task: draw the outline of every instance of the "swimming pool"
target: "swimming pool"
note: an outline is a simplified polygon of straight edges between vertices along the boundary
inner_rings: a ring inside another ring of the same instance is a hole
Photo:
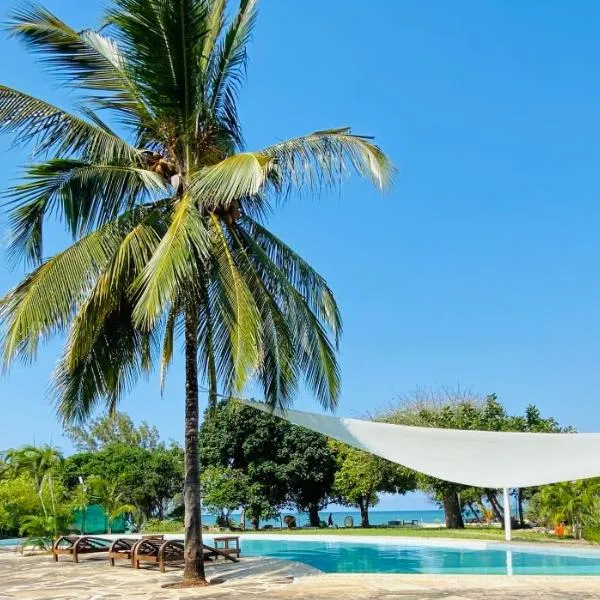
[[[420,573],[439,574],[507,574],[507,571],[517,575],[600,575],[600,552],[593,551],[577,553],[552,549],[533,549],[529,547],[521,551],[487,548],[485,544],[478,548],[445,547],[425,545],[417,545],[315,541],[251,539],[244,537],[241,543],[243,556],[265,556],[301,562],[327,573],[397,573],[416,574]]]
[[[0,539],[0,548],[3,547],[11,547],[20,545],[23,541],[23,539]]]

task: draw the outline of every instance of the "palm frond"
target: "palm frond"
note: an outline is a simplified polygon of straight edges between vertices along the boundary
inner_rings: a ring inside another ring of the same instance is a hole
[[[215,323],[215,316],[206,284],[204,281],[199,294],[201,300],[199,314],[198,343],[200,352],[199,361],[202,372],[208,384],[208,407],[211,414],[216,410],[218,399],[219,387],[218,362],[223,348],[219,348],[219,341],[218,337],[219,330],[218,323]],[[232,379],[233,370],[232,368],[223,379],[227,390]],[[230,346],[228,345],[224,353],[227,365],[231,365],[230,356]]]
[[[256,221],[246,217],[242,217],[239,223],[247,232],[250,237],[264,253],[260,256],[264,261],[269,260],[281,273],[285,280],[297,290],[305,300],[311,309],[330,329],[337,345],[342,332],[342,318],[332,291],[323,277],[312,268],[306,261],[275,235]]]
[[[218,392],[219,385],[228,392],[234,389],[235,369],[234,361],[233,342],[230,325],[235,319],[235,310],[230,301],[230,297],[224,291],[222,278],[210,276],[200,288],[199,299],[199,327],[198,338],[200,351],[199,358],[199,365],[203,376],[209,386],[210,393]],[[217,385],[214,382],[213,367],[216,372]],[[214,268],[218,269],[220,265],[216,264]]]
[[[199,78],[202,45],[207,34],[205,3],[194,0],[115,0],[114,7],[109,10],[107,20],[111,25],[126,55],[136,81],[143,90],[144,96],[157,119],[176,119],[179,123],[179,135],[184,135],[191,120]]]
[[[138,150],[121,139],[97,118],[92,122],[66,112],[44,101],[4,85],[0,85],[0,133],[12,134],[18,144],[35,143],[34,154],[38,155],[47,152],[52,152],[64,158],[68,156],[83,156],[96,161],[108,163],[121,160],[132,161],[139,160],[140,154]]]
[[[170,225],[152,257],[132,287],[139,296],[134,312],[135,323],[143,327],[151,327],[162,311],[173,304],[178,294],[185,293],[191,283],[198,278],[202,262],[209,255],[209,240],[205,224],[189,195],[185,195],[177,204],[173,211]]]
[[[285,273],[276,266],[260,246],[242,227],[236,226],[236,233],[247,248],[247,255],[262,282],[277,302],[291,336],[298,367],[302,372],[307,383],[317,398],[326,409],[333,409],[337,404],[341,387],[339,367],[335,355],[335,350],[319,318],[311,309],[306,300],[286,277]]]
[[[380,189],[384,190],[391,180],[393,168],[385,155],[365,137],[351,134],[347,128],[313,133],[307,136],[292,139],[256,152],[248,152],[234,155],[212,166],[199,171],[194,177],[191,186],[192,192],[208,210],[223,207],[228,207],[246,197],[252,197],[271,187],[280,193],[291,189],[317,191],[338,184],[354,169],[357,174],[367,177]]]
[[[81,423],[101,403],[111,412],[115,411],[118,401],[133,387],[143,370],[141,348],[149,343],[144,339],[153,334],[136,329],[132,322],[131,306],[125,302],[119,308],[108,314],[96,330],[90,345],[90,351],[83,360],[73,361],[70,355],[71,343],[67,344],[65,351],[54,372],[52,383],[58,415],[66,423]]]
[[[124,303],[128,303],[132,300],[128,295],[129,287],[144,269],[158,245],[167,228],[164,217],[159,211],[141,209],[131,212],[129,218],[122,223],[122,240],[103,271],[96,280],[91,290],[79,307],[70,327],[68,361],[67,366],[71,369],[86,358],[91,351],[97,328],[101,327],[107,315],[116,310]],[[143,358],[142,367],[149,368],[155,362],[152,357],[155,347],[146,345],[140,349]],[[150,342],[152,337],[142,336],[142,341]]]
[[[0,306],[0,319],[5,329],[3,340],[3,349],[4,361],[7,366],[17,355],[27,359],[35,356],[40,339],[67,327],[78,304],[84,299],[94,280],[108,263],[120,241],[116,228],[112,225],[91,233],[38,267],[4,297]]]
[[[216,43],[223,29],[225,20],[225,11],[227,0],[207,0],[208,7],[206,20],[207,32],[202,46],[201,67],[201,72],[204,77]]]
[[[227,299],[232,310],[232,319],[228,323],[234,371],[232,381],[233,389],[239,392],[248,381],[251,375],[258,366],[261,352],[260,327],[260,317],[259,310],[248,286],[232,253],[223,225],[216,216],[211,215],[211,224],[210,231],[213,244],[213,255],[218,267],[214,271],[213,276],[219,283]]]
[[[12,237],[8,255],[15,261],[23,256],[29,262],[36,264],[41,261],[43,252],[42,227],[45,216],[51,213],[58,214],[65,222],[72,235],[76,237],[115,218],[121,213],[167,189],[166,183],[160,175],[138,167],[119,164],[93,164],[78,160],[53,159],[44,163],[32,166],[27,169],[24,182],[12,188],[7,194]]]
[[[207,66],[206,81],[208,89],[208,95],[207,102],[210,114],[216,116],[218,121],[226,128],[238,148],[243,148],[243,138],[238,115],[236,100],[239,89],[245,78],[247,62],[247,54],[246,47],[250,39],[256,19],[256,0],[240,0],[237,13],[221,41],[217,44],[213,44],[213,51]]]
[[[160,364],[160,376],[159,380],[161,396],[163,394],[166,383],[166,378],[168,369],[172,361],[174,346],[174,342],[176,323],[179,315],[177,306],[173,306],[168,312],[163,339],[162,350]]]
[[[261,326],[261,356],[257,370],[257,378],[262,385],[265,399],[271,406],[286,408],[293,402],[298,383],[297,355],[292,332],[288,326],[285,315],[280,308],[279,290],[273,294],[273,287],[265,280],[263,272],[256,268],[256,257],[251,244],[247,244],[238,227],[231,227],[229,230],[232,241],[233,252],[242,274],[249,287],[260,312]]]
[[[128,72],[126,60],[114,42],[97,32],[90,30],[79,32],[74,30],[48,10],[32,2],[27,2],[11,13],[8,23],[9,31],[26,44],[61,82],[77,89],[95,90],[109,96],[111,107],[146,118],[150,116],[135,82]]]

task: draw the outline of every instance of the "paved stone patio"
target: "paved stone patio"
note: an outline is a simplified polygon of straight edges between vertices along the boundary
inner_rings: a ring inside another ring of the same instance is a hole
[[[311,599],[376,600],[527,600],[600,599],[600,577],[537,577],[467,576],[322,574],[304,565],[272,559],[246,558],[238,564],[222,563],[207,568],[209,577],[220,578],[224,582],[204,589],[164,589],[162,585],[180,580],[181,571],[175,567],[163,574],[154,569],[135,570],[125,565],[109,567],[105,555],[83,557],[80,564],[74,564],[66,557],[58,565],[48,556],[22,557],[13,553],[0,553],[0,600],[190,600],[231,599],[259,597],[263,600]]]

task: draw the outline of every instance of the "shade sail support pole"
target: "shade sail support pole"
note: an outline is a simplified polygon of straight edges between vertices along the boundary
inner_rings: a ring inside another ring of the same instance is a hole
[[[511,523],[511,512],[509,490],[508,488],[503,488],[503,495],[504,517],[504,521],[505,539],[508,543],[512,538]]]

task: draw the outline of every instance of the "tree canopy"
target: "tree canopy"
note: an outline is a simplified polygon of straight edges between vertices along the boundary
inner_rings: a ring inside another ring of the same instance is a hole
[[[511,415],[502,405],[495,394],[485,396],[474,394],[469,390],[446,388],[439,390],[421,388],[403,397],[376,416],[376,419],[395,424],[455,429],[493,431],[548,432],[562,432],[573,431],[568,427],[561,427],[555,419],[543,417],[539,409],[533,404],[528,405],[524,415]],[[420,489],[442,504],[444,508],[447,528],[464,528],[463,509],[464,503],[472,507],[475,514],[482,512],[484,498],[490,505],[497,519],[503,521],[503,510],[497,499],[498,490],[470,488],[417,473],[417,484]],[[516,490],[521,521],[523,523],[523,503],[526,493],[522,490]]]
[[[359,508],[361,515],[361,524],[364,528],[369,526],[369,508],[375,506],[379,502],[378,494],[383,492],[403,494],[416,488],[415,474],[406,469],[379,457],[335,441],[331,440],[329,444],[335,455],[337,464],[332,494],[337,502],[350,506],[355,506]]]
[[[336,466],[335,458],[324,436],[292,425],[286,421],[241,405],[224,402],[219,403],[214,413],[204,421],[200,431],[201,458],[204,465],[243,472],[248,479],[245,486],[246,498],[240,505],[244,507],[247,514],[257,525],[260,519],[274,515],[288,505],[308,513],[312,525],[319,526],[318,512],[329,502]]]
[[[99,417],[91,421],[86,425],[73,425],[67,424],[64,429],[65,435],[70,439],[77,450],[81,452],[93,452],[114,444],[121,444],[141,447],[147,449],[156,449],[160,441],[158,429],[154,426],[150,426],[147,422],[143,421],[136,427],[131,418],[125,413],[116,411],[114,413]]]

